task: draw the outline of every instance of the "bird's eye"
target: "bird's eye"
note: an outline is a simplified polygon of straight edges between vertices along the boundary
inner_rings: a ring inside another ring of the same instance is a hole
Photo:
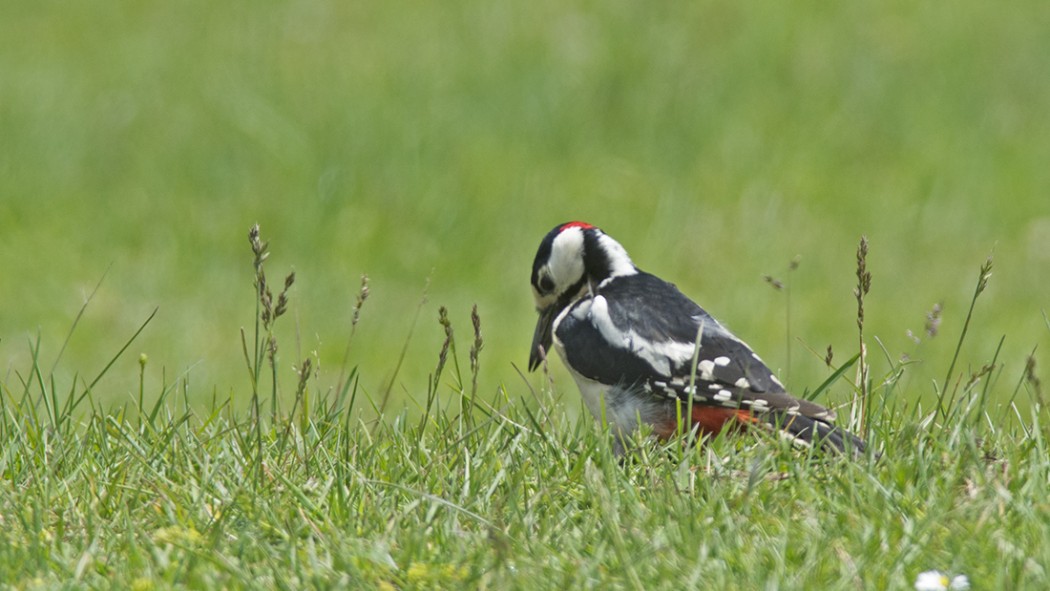
[[[550,276],[545,275],[540,278],[539,283],[539,287],[542,293],[547,293],[553,291],[555,286],[553,281]]]

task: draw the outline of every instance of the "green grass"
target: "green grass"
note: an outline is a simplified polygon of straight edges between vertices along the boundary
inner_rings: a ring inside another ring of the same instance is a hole
[[[1048,510],[1045,388],[1049,375],[1050,196],[1050,11],[1038,0],[1003,6],[972,0],[951,4],[882,3],[598,2],[204,2],[0,2],[0,587],[244,587],[249,585],[539,588],[665,586],[700,576],[699,588],[908,588],[918,571],[937,568],[967,573],[977,588],[1046,588]],[[865,428],[884,453],[879,463],[820,460],[765,440],[719,441],[691,452],[647,450],[635,463],[618,466],[557,361],[550,376],[521,376],[534,319],[527,277],[536,245],[549,228],[572,218],[597,223],[622,242],[640,266],[675,282],[758,350],[792,390],[836,406],[847,423],[864,408]],[[245,233],[257,221],[277,247],[268,262],[275,306],[289,271],[297,274],[283,315],[265,324],[251,302],[255,275]],[[866,234],[871,288],[864,296],[868,384],[855,384],[856,366],[835,372],[858,352],[855,248]],[[471,363],[471,312],[476,304],[485,338],[479,366]],[[973,308],[975,271],[994,254],[994,275]],[[925,333],[926,314],[940,303],[939,334]],[[372,297],[357,303],[363,273]],[[269,337],[280,343],[271,365]]]
[[[1050,526],[1046,519],[1050,454],[1038,416],[1024,417],[1027,428],[988,429],[978,412],[924,424],[918,414],[880,419],[873,430],[885,453],[880,462],[814,459],[767,439],[743,444],[722,440],[688,453],[645,448],[640,459],[621,467],[589,420],[570,420],[547,398],[542,412],[510,396],[486,402],[500,410],[461,417],[458,402],[432,408],[425,426],[401,412],[380,423],[363,422],[349,404],[322,400],[313,413],[270,423],[223,405],[203,414],[181,407],[176,387],[171,403],[149,417],[118,411],[92,413],[84,421],[55,425],[30,411],[35,396],[18,408],[7,391],[3,424],[0,577],[15,588],[456,588],[524,588],[908,589],[918,572],[936,567],[967,574],[978,588],[1045,588]]]
[[[382,410],[387,401],[361,392],[356,366],[335,386],[318,383],[306,359],[300,366],[292,407],[281,406],[273,329],[287,310],[287,299],[266,289],[267,246],[254,237],[258,325],[243,337],[251,396],[243,402],[219,397],[204,409],[191,403],[188,378],[166,379],[160,392],[145,396],[149,357],[139,356],[139,393],[135,401],[111,408],[97,402],[94,389],[113,362],[94,379],[63,383],[39,357],[39,343],[32,344],[33,363],[0,391],[0,579],[10,588],[236,588],[516,589],[613,588],[638,589],[909,589],[918,573],[933,568],[967,575],[977,588],[1045,588],[1050,550],[1050,459],[1039,379],[1027,372],[1014,384],[1004,383],[998,365],[955,381],[951,369],[932,409],[901,390],[904,363],[862,388],[835,372],[832,380],[867,398],[865,431],[882,455],[850,459],[801,450],[763,433],[715,439],[700,447],[660,446],[639,438],[627,462],[612,456],[609,437],[588,418],[569,416],[564,391],[514,381],[490,397],[478,397],[476,381],[485,346],[481,318],[475,316],[468,354],[457,352],[457,333],[442,306],[439,322],[446,335],[416,412]],[[972,304],[986,288],[991,265],[981,268]],[[987,392],[1013,389],[1011,403],[995,403]],[[131,347],[145,325],[119,349],[116,358]],[[1018,395],[1034,410],[1019,413]]]

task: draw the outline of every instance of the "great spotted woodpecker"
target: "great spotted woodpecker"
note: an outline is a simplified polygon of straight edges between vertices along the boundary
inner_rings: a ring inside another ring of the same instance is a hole
[[[584,222],[570,222],[557,226],[543,238],[534,261],[531,281],[539,318],[533,340],[528,368],[535,371],[553,345],[574,378],[591,414],[609,424],[615,434],[616,454],[623,454],[626,438],[642,424],[650,424],[656,436],[665,440],[680,432],[680,422],[699,436],[716,434],[728,427],[767,426],[800,444],[822,446],[858,454],[866,447],[861,439],[832,424],[834,412],[818,404],[792,396],[752,349],[673,285],[636,267],[622,245],[598,228]]]

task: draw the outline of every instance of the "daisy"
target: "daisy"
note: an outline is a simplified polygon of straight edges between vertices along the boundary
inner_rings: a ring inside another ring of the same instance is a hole
[[[939,571],[931,570],[919,574],[915,583],[915,590],[920,591],[965,591],[970,589],[969,579],[964,575],[957,575],[952,578],[945,574]]]

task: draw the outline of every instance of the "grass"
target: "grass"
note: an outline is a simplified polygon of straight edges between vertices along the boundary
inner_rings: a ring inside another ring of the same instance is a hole
[[[918,571],[935,568],[968,574],[977,588],[1045,588],[1047,563],[1046,318],[1050,278],[1050,71],[1050,13],[1039,0],[1024,0],[1008,9],[975,0],[944,6],[903,2],[827,4],[575,2],[248,2],[5,2],[0,23],[0,461],[0,587],[334,587],[667,587],[699,577],[710,588],[908,588]],[[520,377],[534,320],[527,276],[536,243],[552,226],[571,218],[598,224],[622,242],[640,266],[678,284],[761,353],[793,391],[831,405],[884,452],[879,462],[818,460],[761,438],[713,442],[702,450],[652,449],[624,467],[616,464],[558,361],[542,376]],[[276,273],[263,283],[241,232],[257,221],[280,248],[266,262]],[[854,277],[854,247],[867,236],[866,269]],[[978,267],[992,253],[996,275]]]
[[[566,392],[548,387],[536,392],[511,382],[488,398],[477,395],[476,379],[484,347],[480,316],[472,314],[472,339],[462,372],[455,332],[443,306],[439,318],[445,337],[417,412],[379,410],[385,402],[360,391],[357,368],[346,368],[337,389],[311,378],[308,359],[299,366],[293,406],[282,409],[272,328],[288,298],[268,292],[264,262],[268,248],[253,227],[259,329],[254,355],[245,347],[251,399],[217,398],[204,410],[191,403],[187,377],[167,380],[150,405],[142,392],[151,361],[139,357],[139,395],[134,402],[107,408],[95,401],[97,379],[64,385],[44,365],[33,342],[33,363],[15,385],[0,386],[0,579],[8,589],[130,588],[562,589],[569,588],[679,589],[908,589],[919,572],[934,569],[966,574],[977,588],[1044,589],[1050,564],[1050,456],[1039,382],[1028,366],[1020,376],[1010,403],[994,403],[986,393],[1004,389],[1001,364],[945,386],[932,409],[900,390],[905,364],[865,386],[843,382],[868,397],[867,431],[883,455],[852,460],[800,451],[770,436],[721,437],[695,448],[638,442],[636,455],[625,463],[613,456],[608,437],[591,420],[566,413]],[[980,269],[973,304],[987,285],[990,263]],[[1018,412],[1017,396],[1033,399],[1029,415]],[[837,380],[857,360],[856,356],[833,373]],[[355,311],[359,313],[367,295],[365,283]],[[116,355],[132,346],[136,332]]]

